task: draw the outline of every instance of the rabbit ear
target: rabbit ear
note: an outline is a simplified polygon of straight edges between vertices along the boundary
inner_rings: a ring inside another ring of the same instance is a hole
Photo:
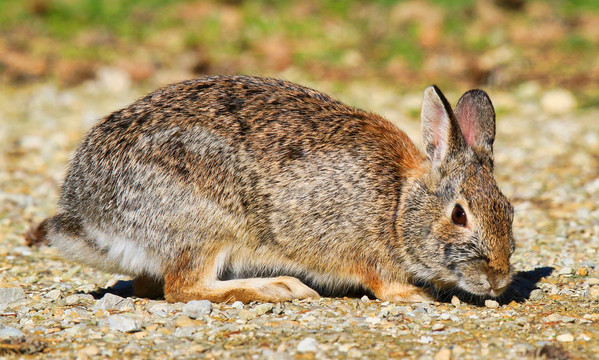
[[[434,85],[429,87],[425,90],[421,113],[421,129],[426,152],[433,165],[438,166],[446,157],[450,153],[460,150],[464,145],[464,141],[460,132],[459,128],[449,104],[439,89]]]
[[[455,109],[455,115],[466,144],[471,147],[480,158],[489,165],[492,170],[493,166],[493,145],[495,137],[495,112],[490,99],[486,93],[481,90],[475,89],[464,93],[458,102]]]

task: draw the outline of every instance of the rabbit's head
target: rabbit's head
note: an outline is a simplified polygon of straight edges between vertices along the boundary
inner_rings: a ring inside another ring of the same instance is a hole
[[[472,90],[464,94],[459,101],[454,113],[441,92],[432,85],[425,91],[422,109],[422,133],[427,156],[430,161],[430,168],[408,186],[403,196],[403,207],[400,211],[398,230],[405,242],[405,249],[413,276],[441,288],[456,286],[473,294],[499,296],[511,283],[512,271],[509,259],[515,247],[512,231],[513,209],[507,198],[500,191],[493,176],[493,145],[495,134],[495,115],[493,107],[486,93],[480,90]]]

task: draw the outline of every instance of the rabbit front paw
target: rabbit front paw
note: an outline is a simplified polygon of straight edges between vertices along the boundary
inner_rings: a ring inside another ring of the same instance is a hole
[[[389,283],[387,284],[383,284],[374,292],[376,297],[384,301],[403,302],[434,302],[434,297],[428,290],[410,284],[400,283]]]

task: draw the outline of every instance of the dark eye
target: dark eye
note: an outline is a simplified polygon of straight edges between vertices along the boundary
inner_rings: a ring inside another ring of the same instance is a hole
[[[460,205],[456,204],[452,212],[452,220],[454,224],[462,226],[466,226],[467,222],[467,218],[466,214],[464,210]]]

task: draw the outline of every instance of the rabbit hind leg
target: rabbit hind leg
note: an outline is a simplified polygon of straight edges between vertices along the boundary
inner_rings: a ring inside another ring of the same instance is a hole
[[[165,299],[170,302],[184,302],[203,299],[215,302],[223,302],[230,303],[237,301],[248,303],[253,301],[268,302],[282,302],[294,299],[315,298],[319,297],[318,293],[294,277],[286,276],[281,276],[269,278],[255,278],[224,280],[218,280],[218,274],[226,256],[226,250],[222,250],[210,259],[204,258],[203,266],[193,266],[188,256],[182,256],[182,260],[170,271],[165,274],[164,287]]]
[[[364,286],[370,290],[377,298],[384,301],[403,302],[429,302],[434,301],[434,298],[428,290],[403,281],[386,279],[380,276],[374,268],[363,263],[362,266],[355,267],[354,270],[358,278],[360,278]]]

